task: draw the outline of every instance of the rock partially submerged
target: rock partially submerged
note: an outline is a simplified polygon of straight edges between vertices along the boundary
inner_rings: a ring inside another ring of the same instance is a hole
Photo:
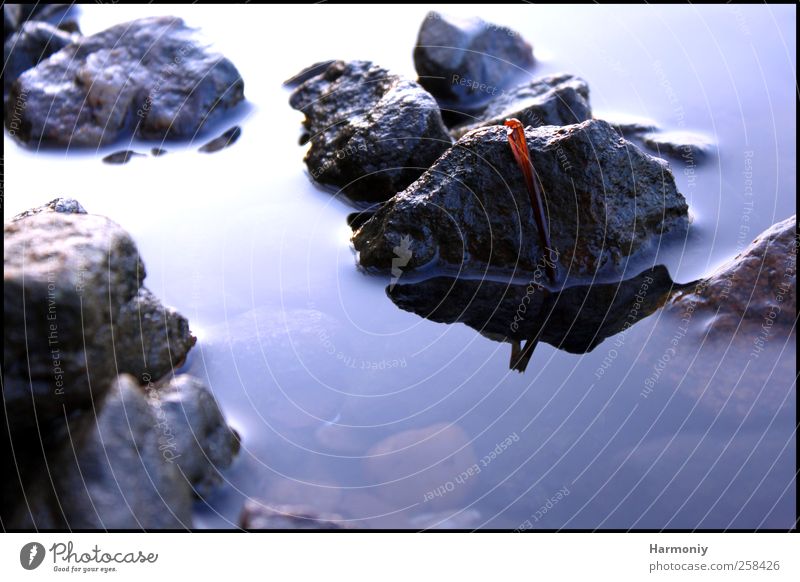
[[[141,382],[147,382],[149,378],[162,378],[180,366],[189,351],[196,343],[196,337],[191,333],[188,320],[174,309],[163,305],[159,299],[147,288],[141,287],[133,298],[122,306],[114,326],[115,355],[118,368],[134,376]]]
[[[140,153],[130,150],[123,150],[106,156],[101,160],[105,163],[115,165],[120,165],[125,164],[135,157],[145,157],[145,154]]]
[[[608,338],[627,329],[659,308],[673,290],[674,285],[666,268],[658,265],[626,280],[611,283],[580,285],[556,291],[547,289],[535,275],[529,282],[443,277],[435,277],[421,282],[396,285],[388,291],[389,298],[399,307],[433,321],[444,323],[464,323],[490,339],[512,343],[511,369],[524,371],[537,343],[544,342],[571,353],[587,353]]]
[[[507,118],[516,118],[527,126],[539,127],[545,125],[570,125],[591,119],[592,115],[589,103],[589,86],[583,79],[570,74],[558,74],[535,79],[517,86],[507,91],[503,91],[491,100],[486,107],[477,115],[478,120],[453,129],[453,134],[458,138],[473,129],[489,125],[502,125]]]
[[[684,313],[690,308],[693,317],[704,320],[707,329],[714,328],[714,335],[729,338],[733,332],[751,341],[753,331],[766,324],[773,333],[794,333],[797,319],[796,299],[797,221],[794,215],[765,230],[744,250],[710,276],[676,294],[667,306],[667,311],[678,314]]]
[[[79,39],[80,35],[62,30],[48,23],[39,21],[27,21],[4,42],[4,65],[3,69],[4,99],[6,99],[12,84],[23,72],[34,67],[41,61],[46,59],[63,48]]]
[[[417,181],[389,201],[355,232],[352,239],[362,267],[388,273],[402,258],[404,272],[429,266],[475,273],[534,272],[544,255],[524,180],[512,154],[504,127],[492,126],[468,132]],[[688,205],[676,188],[674,178],[666,162],[646,154],[620,136],[603,120],[590,120],[579,124],[561,127],[525,128],[533,165],[541,181],[552,247],[548,253],[560,269],[560,278],[590,278],[596,275],[624,276],[627,260],[632,254],[643,255],[665,235],[684,235],[688,227]],[[409,251],[400,258],[397,249]]]
[[[485,103],[494,94],[515,85],[534,63],[532,47],[517,33],[511,29],[486,22],[478,18],[463,19],[431,11],[426,17],[420,29],[414,51],[414,61],[420,84],[433,94],[444,108],[450,108],[460,111],[475,109]]]
[[[180,139],[193,138],[199,131],[244,99],[244,85],[239,73],[229,60],[211,51],[181,19],[173,17],[153,17],[118,25],[69,45],[22,74],[12,86],[8,104],[25,103],[23,108],[12,107],[6,114],[6,124],[24,144],[49,146],[94,147],[110,144],[130,135],[151,140]]]
[[[236,142],[241,135],[242,131],[239,126],[233,126],[222,134],[208,142],[199,148],[199,151],[205,153],[211,153],[219,151],[228,147]]]
[[[218,472],[229,465],[236,451],[234,435],[224,421],[216,403],[207,388],[194,379],[178,376],[165,386],[144,388],[124,374],[111,385],[105,398],[98,402],[95,413],[81,416],[70,421],[68,432],[59,435],[62,441],[43,459],[35,451],[24,460],[29,464],[36,458],[34,477],[26,488],[26,501],[3,521],[19,528],[134,529],[192,528],[191,510],[194,492],[204,494],[218,479]],[[19,459],[26,446],[20,442],[15,445]]]
[[[299,530],[303,529],[316,530],[346,529],[350,526],[340,515],[320,513],[312,509],[304,506],[288,505],[280,505],[272,507],[249,498],[243,508],[240,518],[240,526],[244,529],[253,531],[262,530]]]
[[[452,141],[443,123],[436,100],[416,83],[402,78],[368,61],[336,62],[326,68],[323,73],[304,82],[291,94],[290,105],[305,114],[304,126],[310,146],[305,161],[311,177],[319,183],[338,188],[352,200],[374,202],[386,200],[412,183],[451,145]]]
[[[651,150],[661,155],[683,160],[689,163],[697,163],[706,159],[714,150],[713,143],[707,138],[701,135],[683,131],[660,132],[645,134],[642,138],[642,143]]]
[[[173,364],[182,360],[194,341],[183,318],[164,307],[142,287],[145,269],[133,240],[121,227],[107,218],[86,213],[76,200],[57,199],[42,207],[23,213],[4,226],[4,299],[5,311],[4,340],[3,395],[12,428],[36,426],[68,413],[91,407],[102,395],[119,372],[142,373],[142,354],[150,358],[147,364],[150,375],[156,378],[168,372]]]

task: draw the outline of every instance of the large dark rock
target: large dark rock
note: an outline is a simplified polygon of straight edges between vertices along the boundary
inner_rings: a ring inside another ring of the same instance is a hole
[[[530,281],[523,282],[447,277],[437,277],[414,283],[396,285],[388,291],[389,297],[400,308],[436,322],[447,323],[464,323],[494,341],[510,341],[514,347],[511,363],[512,368],[523,371],[537,343],[541,341],[571,353],[587,353],[607,338],[627,329],[659,308],[673,289],[674,284],[666,268],[658,265],[624,281],[601,284],[579,285],[556,291],[543,286],[543,270],[536,271]],[[519,345],[527,341],[524,350]]]
[[[419,78],[419,83],[434,95],[443,107],[459,110],[469,110],[481,105],[499,92],[516,84],[534,63],[532,46],[513,30],[486,22],[478,18],[461,18],[430,12],[426,17],[420,29],[414,51],[414,62]]]
[[[476,273],[533,272],[544,255],[523,176],[510,150],[505,127],[491,126],[467,133],[417,181],[386,203],[352,235],[363,268],[388,272],[401,258],[406,272],[426,266],[454,269]],[[684,235],[688,227],[688,207],[676,184],[667,163],[644,153],[618,135],[610,125],[600,120],[562,127],[525,128],[533,165],[541,180],[552,248],[549,254],[558,256],[559,280],[600,276],[616,279],[624,275],[629,255],[645,256],[665,234]]]
[[[38,21],[28,21],[23,24],[20,29],[9,37],[4,43],[4,62],[3,73],[4,101],[7,96],[13,82],[25,71],[31,68],[71,43],[79,39],[80,35],[64,31],[50,24]]]
[[[180,362],[194,342],[185,319],[163,306],[141,285],[146,273],[134,241],[120,226],[105,217],[87,214],[76,200],[57,199],[41,207],[23,213],[4,226],[4,338],[3,397],[11,428],[38,426],[71,412],[91,407],[101,396],[119,372],[131,372],[140,377],[145,373],[156,379],[169,372],[174,364]]]
[[[4,19],[4,41],[28,21],[39,21],[54,25],[68,32],[73,32],[78,29],[73,19],[73,4],[48,4],[44,3],[26,4],[14,4],[4,3],[2,7]]]
[[[414,181],[451,145],[452,141],[443,123],[436,101],[415,82],[403,79],[368,61],[336,62],[326,68],[323,73],[304,82],[291,94],[290,105],[305,114],[304,126],[310,146],[305,161],[311,177],[319,183],[340,188],[345,195],[354,200],[374,202],[388,199]]]
[[[489,102],[485,109],[477,115],[477,120],[453,129],[453,134],[459,138],[472,129],[489,125],[502,125],[507,118],[515,118],[521,121],[524,125],[536,127],[547,125],[569,125],[582,122],[592,118],[591,108],[589,104],[589,86],[583,79],[569,74],[558,74],[532,80],[500,93]]]
[[[82,147],[98,147],[135,135],[140,138],[155,140],[192,138],[201,130],[243,99],[243,82],[237,70],[229,60],[211,51],[181,19],[173,17],[146,18],[115,26],[71,44],[22,74],[12,86],[9,96],[6,124],[22,142],[35,145]]]
[[[25,485],[25,501],[4,516],[4,522],[20,528],[135,529],[192,528],[191,510],[194,493],[206,494],[219,479],[219,471],[229,465],[237,449],[235,436],[226,424],[215,401],[206,387],[194,379],[178,376],[165,386],[140,386],[131,377],[122,375],[113,383],[104,399],[98,402],[94,413],[71,419],[68,430],[59,435],[49,435],[47,452],[27,448],[22,438],[14,445],[17,458],[34,465],[33,477]],[[62,437],[60,444],[54,436]]]

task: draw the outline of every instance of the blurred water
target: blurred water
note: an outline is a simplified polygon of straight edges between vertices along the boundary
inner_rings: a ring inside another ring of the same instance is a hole
[[[273,504],[292,503],[339,514],[361,527],[640,527],[791,527],[795,519],[794,342],[774,341],[757,363],[729,344],[700,346],[687,336],[675,361],[645,399],[642,387],[674,335],[674,322],[656,314],[582,357],[541,345],[525,376],[508,371],[509,346],[487,340],[464,326],[435,324],[395,308],[384,293],[386,282],[357,272],[344,217],[353,210],[342,201],[314,188],[304,173],[303,148],[296,145],[302,115],[290,109],[280,82],[312,62],[332,58],[364,58],[413,77],[412,47],[426,7],[131,6],[82,5],[80,24],[87,34],[141,15],[178,14],[200,29],[241,71],[250,105],[241,112],[242,138],[231,148],[212,155],[198,154],[195,147],[170,147],[167,157],[136,159],[124,166],[106,166],[95,153],[26,153],[5,134],[6,217],[59,196],[75,196],[91,212],[107,215],[133,233],[148,269],[147,286],[188,317],[199,340],[186,365],[190,372],[205,377],[243,440],[243,448],[222,489],[196,512],[200,527],[234,527],[245,495]],[[752,162],[755,203],[744,245],[765,228],[795,212],[795,7],[786,6],[579,6],[470,6],[459,10],[516,29],[533,43],[538,62],[535,75],[568,70],[587,79],[596,116],[625,114],[651,119],[664,128],[704,132],[718,144],[718,154],[691,174],[678,162],[672,166],[695,219],[688,240],[660,251],[659,259],[681,283],[706,274],[739,251],[745,198],[745,158]],[[617,355],[600,378],[595,373],[612,351]]]

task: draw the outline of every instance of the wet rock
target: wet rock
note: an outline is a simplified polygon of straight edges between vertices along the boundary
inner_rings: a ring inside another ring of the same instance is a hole
[[[67,198],[59,197],[42,206],[27,210],[14,216],[11,220],[11,222],[17,221],[30,216],[44,212],[53,212],[71,214],[86,214],[87,212],[78,201],[72,198]]]
[[[104,217],[86,213],[76,200],[57,199],[42,207],[23,213],[4,226],[4,302],[5,306],[3,392],[12,428],[36,426],[70,412],[90,407],[98,400],[119,372],[142,373],[142,357],[149,357],[150,374],[169,371],[173,362],[181,361],[193,342],[183,318],[160,305],[141,285],[146,273],[134,241],[119,225]]]
[[[404,431],[388,437],[371,448],[363,459],[364,472],[372,482],[375,494],[395,504],[398,508],[413,504],[423,504],[435,511],[456,506],[467,498],[477,480],[476,459],[469,435],[456,424],[441,423],[424,428]]]
[[[242,132],[240,126],[234,126],[219,136],[211,140],[199,148],[199,151],[205,153],[213,153],[228,147],[236,142],[240,137]]]
[[[24,23],[18,31],[13,34],[5,41],[4,52],[3,82],[4,86],[4,99],[6,98],[13,82],[25,71],[35,66],[40,62],[81,37],[77,34],[72,34],[45,22],[35,21],[29,21]]]
[[[306,115],[304,123],[310,145],[305,161],[311,177],[319,183],[338,188],[352,200],[373,202],[385,200],[404,189],[422,174],[452,143],[441,117],[437,102],[415,82],[403,79],[368,61],[337,62],[328,67],[325,72],[304,82],[291,94],[290,105]]]
[[[164,306],[158,298],[143,286],[132,299],[123,305],[115,322],[114,328],[116,360],[118,368],[134,376],[141,382],[147,382],[149,378],[158,379],[170,373],[184,361],[187,354],[196,342],[196,337],[191,333],[187,319],[171,307]]]
[[[98,400],[115,376],[110,333],[111,320],[119,315],[119,307],[133,298],[139,288],[144,269],[133,241],[127,233],[107,218],[88,214],[69,214],[58,212],[41,212],[4,225],[4,302],[5,306],[3,392],[12,425],[25,424],[34,425],[78,408],[90,407],[93,400]]]
[[[264,530],[281,529],[292,530],[305,529],[314,530],[337,529],[348,529],[348,523],[341,516],[334,514],[321,514],[308,507],[291,505],[279,505],[275,507],[271,507],[249,498],[245,504],[240,517],[240,526],[247,530]]]
[[[592,118],[589,102],[589,86],[583,79],[569,74],[558,74],[532,80],[500,93],[490,101],[486,107],[478,116],[478,121],[454,128],[453,133],[457,138],[475,128],[490,125],[502,125],[507,118],[515,118],[527,126],[539,127],[545,125],[568,125],[582,122]]]
[[[132,158],[137,157],[144,157],[144,154],[139,153],[131,150],[125,150],[117,152],[108,155],[104,157],[102,161],[108,164],[119,165],[128,163]]]
[[[474,18],[465,19],[431,12],[426,17],[420,29],[414,51],[414,61],[420,84],[436,97],[443,108],[452,108],[460,111],[474,109],[482,105],[495,93],[515,85],[534,63],[532,47],[515,31]]]
[[[732,260],[718,269],[714,274],[676,294],[667,306],[667,312],[681,315],[690,310],[693,318],[703,319],[706,324],[706,330],[713,330],[712,336],[722,336],[730,339],[731,334],[740,331],[742,337],[753,338],[749,332],[766,324],[773,333],[793,333],[797,315],[796,297],[797,223],[795,215],[774,225],[756,237],[754,241]]]
[[[660,155],[695,163],[705,160],[714,150],[713,143],[704,136],[683,131],[672,131],[674,132],[652,133],[645,134],[642,138],[642,143],[647,147]]]
[[[68,32],[77,31],[77,24],[71,19],[73,4],[46,4],[42,3],[30,4],[13,4],[3,3],[4,25],[4,41],[28,21],[39,21],[48,23]]]
[[[164,435],[159,429],[159,419],[144,390],[131,377],[121,376],[110,387],[104,400],[98,400],[96,415],[91,413],[72,420],[61,444],[38,463],[39,474],[26,489],[28,502],[19,507],[11,521],[24,528],[49,523],[58,528],[89,529],[136,529],[191,528],[191,489],[175,463],[162,453]]]
[[[23,143],[50,146],[95,147],[110,144],[130,135],[155,140],[192,138],[208,123],[213,122],[244,98],[242,79],[232,63],[220,55],[209,51],[191,28],[175,17],[154,17],[118,25],[69,45],[22,74],[12,86],[8,102],[25,101],[25,106],[14,116],[6,113],[6,125],[10,128],[16,121],[15,134]]]
[[[168,153],[168,151],[164,149],[156,147],[155,147],[151,149],[151,155],[155,157],[159,157]]]
[[[445,277],[435,277],[418,283],[398,284],[388,291],[389,296],[398,307],[433,321],[444,323],[464,323],[491,340],[512,342],[511,369],[524,371],[538,342],[544,342],[571,353],[587,353],[608,338],[627,329],[662,306],[674,287],[666,267],[658,266],[626,280],[612,283],[580,285],[559,290],[549,290],[540,283],[545,279],[535,275],[527,282],[499,281]]]
[[[308,80],[324,73],[330,65],[336,62],[335,60],[328,60],[315,63],[305,68],[282,83],[284,87],[294,88]]]
[[[363,268],[388,273],[400,258],[404,274],[426,266],[476,273],[535,272],[544,255],[523,176],[511,153],[505,127],[491,126],[467,133],[417,181],[382,206],[352,237]],[[688,228],[688,205],[676,188],[674,178],[666,162],[646,154],[619,136],[604,120],[590,120],[579,124],[561,127],[525,128],[533,165],[541,181],[552,247],[548,254],[559,268],[559,279],[582,279],[606,275],[614,279],[624,275],[629,256],[646,256],[663,235],[682,236]],[[399,258],[397,249],[408,250]]]
[[[238,435],[227,424],[212,393],[204,383],[190,375],[182,374],[172,378],[169,383],[152,389],[151,400],[162,426],[168,427],[169,433],[164,429],[161,441],[161,453],[175,461],[184,477],[189,480],[196,495],[202,498],[210,494],[222,481],[221,470],[230,466],[240,447]]]

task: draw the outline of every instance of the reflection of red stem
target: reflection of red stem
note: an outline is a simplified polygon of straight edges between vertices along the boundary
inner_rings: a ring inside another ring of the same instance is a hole
[[[505,121],[508,139],[513,154],[523,173],[533,210],[539,233],[540,242],[543,252],[547,256],[544,261],[547,272],[551,283],[555,283],[556,274],[554,267],[550,261],[551,244],[544,211],[543,198],[539,187],[538,178],[534,179],[534,169],[531,162],[523,125],[520,121],[514,118],[510,118]]]

